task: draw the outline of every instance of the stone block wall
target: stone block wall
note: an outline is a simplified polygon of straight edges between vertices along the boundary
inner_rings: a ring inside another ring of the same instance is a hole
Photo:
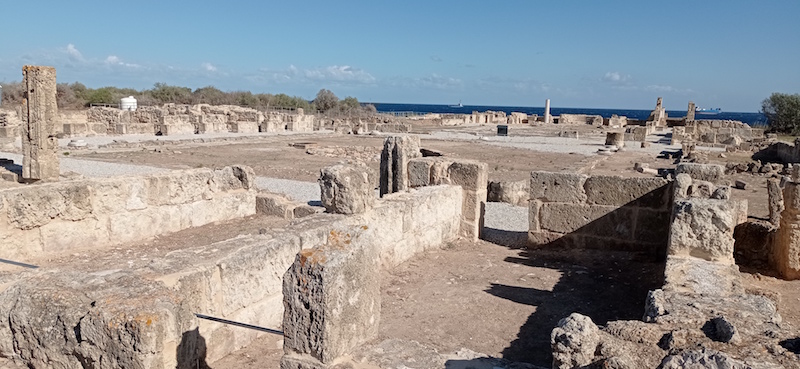
[[[752,144],[760,144],[764,139],[764,133],[763,129],[757,128],[753,128],[746,124],[739,121],[725,120],[695,120],[686,122],[686,125],[682,127],[679,126],[673,127],[672,144],[678,144],[682,142],[689,141],[694,142],[702,146],[724,147],[731,146],[741,150],[748,150]]]
[[[663,255],[669,230],[671,194],[671,184],[663,178],[624,178],[616,176],[590,176],[582,174],[533,171],[531,175],[529,209],[529,247],[541,247],[592,248],[637,251]]]
[[[219,170],[197,169],[145,176],[91,179],[13,188],[0,191],[0,258],[18,260],[44,253],[64,252],[75,249],[95,249],[142,240],[164,233],[172,232],[213,222],[237,218],[255,214],[255,192],[253,188],[254,175],[249,167],[228,167]]]
[[[571,125],[587,124],[594,125],[603,125],[603,120],[602,116],[598,115],[574,114],[561,114],[558,118],[558,124]]]

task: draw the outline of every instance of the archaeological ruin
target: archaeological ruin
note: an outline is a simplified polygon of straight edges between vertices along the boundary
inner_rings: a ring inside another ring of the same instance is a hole
[[[95,107],[78,111],[58,111],[55,101],[56,69],[26,65],[23,70],[27,96],[23,106],[0,109],[0,368],[166,368],[279,367],[283,369],[421,368],[800,368],[800,142],[784,143],[738,121],[695,120],[693,102],[684,118],[668,117],[661,98],[646,122],[619,116],[564,114],[543,116],[489,111],[460,114],[329,116],[301,111],[263,111],[237,106],[167,104],[126,109]],[[510,134],[497,136],[497,125],[508,125]]]

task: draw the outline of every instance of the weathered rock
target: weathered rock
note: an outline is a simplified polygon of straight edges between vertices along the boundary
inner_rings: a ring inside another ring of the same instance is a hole
[[[340,164],[322,169],[318,182],[321,189],[321,202],[328,212],[343,214],[356,214],[365,212],[372,204],[374,200],[373,190],[369,180],[368,168],[357,166]]]
[[[576,313],[574,313],[569,316],[560,320],[557,326],[551,333],[551,343],[553,354],[553,363],[552,368],[557,369],[569,369],[582,366],[587,365],[593,362],[595,355],[595,351],[600,341],[599,330],[589,317]]]
[[[784,209],[784,200],[783,191],[778,180],[771,178],[767,180],[767,187],[769,211],[769,221],[776,226],[780,224],[781,214]]]
[[[530,182],[526,180],[521,181],[501,182],[489,182],[488,189],[487,201],[492,202],[503,202],[518,206],[527,206],[530,194],[530,190],[529,188]]]
[[[288,198],[281,194],[265,193],[260,193],[256,195],[256,212],[259,214],[263,214],[269,216],[275,216],[287,219],[292,219],[294,216],[294,207],[292,203]]]
[[[381,156],[380,173],[380,196],[390,193],[407,190],[409,187],[409,182],[408,163],[410,159],[422,156],[420,152],[420,141],[418,136],[392,136],[386,138]]]
[[[35,66],[25,65],[23,69],[23,83],[26,93],[26,97],[23,102],[24,121],[22,135],[22,149],[23,153],[22,176],[25,180],[35,180],[58,181],[60,172],[59,161],[56,151],[58,147],[56,136],[56,125],[58,118],[58,113],[56,99],[56,70],[52,67]]]
[[[625,136],[623,132],[607,132],[606,136],[605,145],[613,145],[619,148],[623,147],[625,139],[624,141]]]
[[[312,364],[331,364],[336,359],[347,354],[354,348],[377,335],[380,316],[380,304],[379,259],[373,246],[360,243],[357,239],[359,235],[355,231],[334,231],[329,235],[327,244],[315,248],[302,250],[284,276],[283,291],[285,309],[283,322],[285,361],[308,361]]]
[[[719,183],[724,177],[724,166],[713,164],[682,163],[677,166],[675,171],[676,175],[683,173],[689,174],[692,179],[706,181],[714,183]]]
[[[673,220],[670,232],[668,250],[668,255],[691,256],[726,264],[734,264],[733,253],[734,242],[733,234],[736,223],[736,212],[730,201],[707,199],[676,200],[673,211]]]
[[[655,290],[648,291],[648,292],[645,304],[645,311],[643,319],[646,322],[654,322],[657,317],[661,316],[666,314],[667,312],[665,304],[664,291],[660,289]]]
[[[685,351],[680,353],[668,356],[664,358],[658,369],[682,369],[686,368],[697,369],[745,369],[749,367],[734,360],[726,354],[717,351],[706,349],[701,350]]]
[[[734,184],[734,188],[742,190],[746,189],[747,185],[747,183],[743,181],[739,180],[736,180]]]
[[[716,188],[713,192],[710,197],[712,199],[729,200],[730,198],[730,187],[728,186],[721,186]]]
[[[735,343],[741,341],[741,338],[733,324],[727,319],[723,316],[719,316],[714,318],[710,320],[710,324],[713,328],[713,334],[712,339],[719,342],[730,343]]]

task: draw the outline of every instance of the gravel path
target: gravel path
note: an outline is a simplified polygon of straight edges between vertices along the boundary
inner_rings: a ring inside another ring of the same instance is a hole
[[[89,177],[110,177],[132,175],[137,175],[159,173],[169,171],[168,169],[146,166],[128,164],[112,163],[98,161],[79,159],[75,159],[61,156],[59,159],[61,173],[74,172]],[[0,157],[13,160],[16,165],[22,165],[22,155],[4,152],[0,152]]]

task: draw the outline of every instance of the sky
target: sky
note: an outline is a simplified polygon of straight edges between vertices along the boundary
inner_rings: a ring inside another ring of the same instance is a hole
[[[324,87],[341,98],[352,96],[363,102],[523,106],[541,107],[550,98],[552,107],[639,109],[652,109],[660,95],[667,110],[684,110],[691,99],[700,107],[719,107],[726,111],[755,112],[772,92],[800,93],[800,0],[742,1],[500,1],[252,1],[139,1],[135,2],[0,0],[0,28],[0,82],[20,81],[23,64],[55,66],[59,82],[79,82],[94,88],[109,86],[149,89],[157,82],[196,88],[213,86],[225,91],[247,91],[298,96],[311,100]]]

